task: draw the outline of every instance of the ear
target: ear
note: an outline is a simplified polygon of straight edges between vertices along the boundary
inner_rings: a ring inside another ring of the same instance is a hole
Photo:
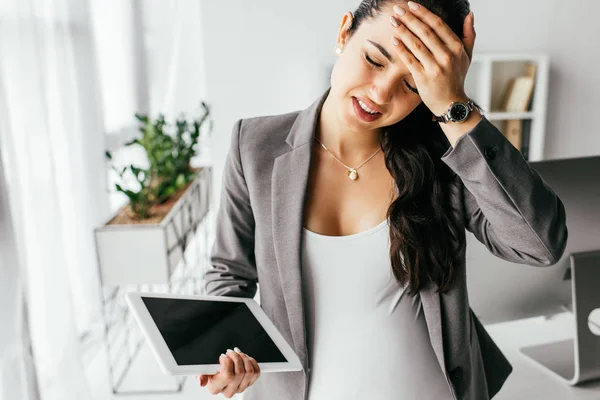
[[[345,45],[349,37],[349,30],[352,25],[354,19],[352,12],[347,11],[343,16],[337,37],[337,44]]]

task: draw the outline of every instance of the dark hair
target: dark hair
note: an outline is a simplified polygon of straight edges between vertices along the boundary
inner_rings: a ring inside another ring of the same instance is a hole
[[[459,256],[463,248],[464,241],[459,239],[465,232],[459,232],[457,222],[453,221],[450,197],[450,186],[456,177],[454,172],[440,159],[451,146],[438,123],[432,121],[433,114],[422,102],[413,112],[396,124],[383,128],[380,135],[380,142],[385,155],[386,166],[395,181],[398,196],[388,208],[387,215],[390,226],[390,258],[394,275],[399,283],[406,288],[408,295],[415,295],[430,282],[437,284],[439,292],[446,292],[454,286],[460,261]],[[458,37],[463,37],[463,23],[471,8],[468,0],[415,0],[443,19]],[[349,31],[350,36],[355,32],[363,21],[378,16],[389,3],[398,3],[392,0],[363,0],[354,13],[354,18]]]

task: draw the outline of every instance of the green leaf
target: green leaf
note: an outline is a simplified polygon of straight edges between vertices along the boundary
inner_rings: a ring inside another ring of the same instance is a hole
[[[140,144],[139,140],[140,139],[136,138],[130,141],[125,143],[124,146],[130,146],[134,144]]]
[[[149,120],[148,119],[147,115],[142,114],[138,113],[135,113],[135,117],[141,122],[145,123]]]
[[[143,169],[133,166],[135,165],[130,165],[129,167],[130,169],[134,175],[138,175],[142,170]]]
[[[171,186],[172,187],[168,187],[163,193],[166,198],[170,197],[174,194],[175,194],[177,190],[176,188]]]
[[[175,184],[177,187],[178,188],[184,187],[186,183],[187,183],[185,178],[184,174],[179,174],[176,179]]]
[[[131,171],[134,175],[136,179],[139,183],[141,183],[145,180],[146,176],[146,172],[145,170],[134,166],[135,165],[130,165],[129,167]]]

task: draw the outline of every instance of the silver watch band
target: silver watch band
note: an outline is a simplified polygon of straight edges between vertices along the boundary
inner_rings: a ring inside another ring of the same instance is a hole
[[[434,115],[432,120],[436,122],[440,122],[447,123],[451,121],[452,121],[450,115],[450,108],[456,103],[452,103],[449,108],[447,112],[439,116]],[[471,98],[470,98],[466,104],[469,114],[475,108],[477,108],[482,114],[482,112],[481,108],[476,105]]]

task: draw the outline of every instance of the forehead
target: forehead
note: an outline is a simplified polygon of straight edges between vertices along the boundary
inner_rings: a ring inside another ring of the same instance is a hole
[[[393,57],[393,62],[399,66],[404,66],[401,61],[398,65],[399,60],[393,50],[394,48],[391,39],[395,29],[390,22],[390,17],[395,14],[392,8],[396,5],[406,5],[408,1],[396,1],[390,2],[371,18],[364,20],[359,27],[356,33],[357,44],[370,50],[370,56],[375,57],[379,63],[384,60],[383,54],[376,49],[376,45],[368,42],[375,42],[384,48],[387,53]],[[402,72],[403,75],[406,72],[403,68]]]

